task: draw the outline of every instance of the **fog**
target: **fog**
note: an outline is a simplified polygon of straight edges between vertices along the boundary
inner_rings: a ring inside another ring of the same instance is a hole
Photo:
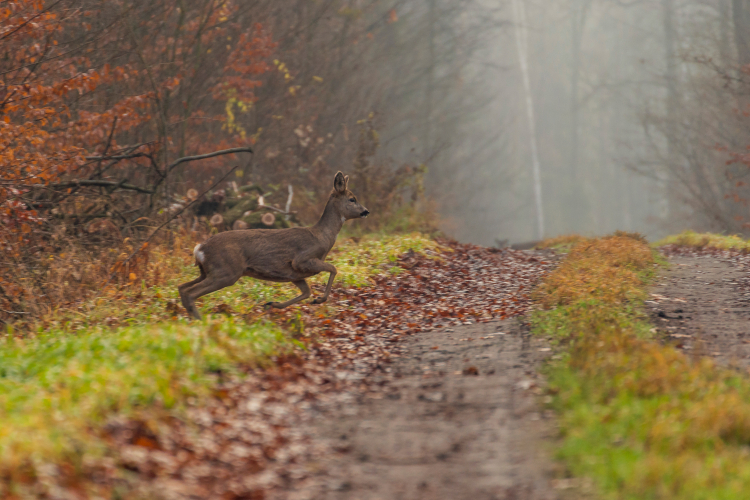
[[[741,71],[749,56],[746,33],[750,33],[750,1],[744,0],[520,0],[469,2],[430,0],[423,2],[403,2],[402,21],[424,29],[412,31],[420,39],[411,47],[424,70],[416,114],[395,127],[387,126],[381,154],[392,159],[411,155],[428,164],[427,191],[437,201],[443,229],[461,240],[490,245],[497,241],[522,242],[569,233],[600,234],[617,230],[638,231],[652,238],[687,228],[737,232],[745,231],[744,156],[749,121],[742,112],[747,111],[748,73]],[[534,182],[534,147],[538,150],[539,184]],[[528,88],[524,83],[523,64],[527,66]]]
[[[436,213],[442,231],[461,240],[485,244],[526,242],[568,233],[601,234],[617,230],[638,231],[652,238],[683,229],[747,232],[748,115],[750,96],[750,0],[175,0],[143,1],[68,0],[50,3],[49,30],[60,34],[51,44],[40,27],[24,24],[35,3],[22,2],[12,16],[19,28],[2,40],[7,56],[1,63],[6,97],[18,106],[3,139],[16,150],[0,159],[0,198],[84,225],[98,219],[116,219],[127,234],[144,217],[162,216],[193,191],[209,197],[255,184],[270,204],[285,205],[289,187],[295,192],[292,208],[302,225],[315,222],[338,169],[351,174],[352,185],[374,214],[360,230],[418,230],[435,220],[422,214]],[[35,119],[40,88],[51,121]],[[69,192],[69,182],[85,181],[92,189]],[[198,155],[204,160],[170,165],[175,159]],[[218,186],[222,182],[234,166],[238,175]]]

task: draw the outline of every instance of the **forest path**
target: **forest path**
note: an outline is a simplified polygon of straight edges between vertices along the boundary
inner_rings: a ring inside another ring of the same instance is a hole
[[[542,441],[554,431],[551,416],[541,410],[538,399],[540,381],[536,370],[548,350],[541,340],[532,338],[527,327],[516,319],[425,332],[406,341],[402,355],[393,364],[393,380],[378,392],[368,394],[318,417],[314,427],[315,438],[329,442],[338,453],[327,457],[323,465],[330,475],[313,497],[328,500],[425,500],[429,499],[462,500],[544,500],[557,498],[549,480],[552,465]]]
[[[665,249],[671,265],[669,270],[660,274],[658,283],[653,289],[650,299],[646,303],[650,310],[652,322],[663,336],[686,353],[712,356],[720,365],[750,368],[750,257],[737,253],[707,250],[699,251],[687,249]]]

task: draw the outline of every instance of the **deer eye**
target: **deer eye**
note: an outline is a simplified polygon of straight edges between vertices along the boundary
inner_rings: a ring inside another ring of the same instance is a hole
[[[353,203],[357,202],[356,201],[356,199],[354,198],[350,198],[349,201]]]

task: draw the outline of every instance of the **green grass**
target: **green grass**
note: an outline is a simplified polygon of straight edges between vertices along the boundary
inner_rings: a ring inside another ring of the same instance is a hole
[[[295,345],[278,327],[268,322],[247,325],[226,319],[189,325],[171,324],[117,328],[94,327],[74,335],[60,331],[45,332],[33,338],[21,340],[7,336],[0,348],[0,468],[7,476],[41,461],[80,463],[84,456],[99,455],[105,452],[103,442],[96,438],[101,425],[113,414],[128,415],[143,408],[176,409],[188,396],[203,397],[216,382],[216,372],[237,373],[241,366],[263,364],[272,355],[290,351]]]
[[[559,412],[562,437],[558,454],[574,477],[588,478],[595,486],[598,499],[633,499],[696,500],[745,498],[750,490],[750,383],[746,373],[721,368],[705,357],[689,358],[673,347],[654,340],[641,304],[658,259],[643,242],[623,237],[610,237],[579,243],[539,289],[537,298],[547,309],[534,314],[534,332],[554,338],[562,350],[561,358],[548,366],[549,389],[553,397],[552,406]],[[599,286],[603,279],[609,285],[605,293]]]
[[[149,410],[179,412],[189,396],[200,400],[211,393],[219,372],[241,374],[246,367],[267,365],[273,355],[290,352],[301,345],[270,320],[260,319],[256,305],[296,294],[295,287],[247,279],[205,298],[200,306],[207,313],[220,306],[235,313],[232,318],[216,314],[201,322],[191,321],[182,312],[175,286],[196,276],[189,245],[152,251],[148,278],[160,284],[147,287],[145,278],[120,288],[113,287],[78,308],[55,311],[36,325],[36,335],[0,335],[0,479],[0,497],[4,486],[11,488],[34,477],[41,463],[66,463],[78,469],[85,458],[113,454],[102,437],[102,426],[114,415],[131,416]],[[414,234],[344,240],[335,247],[328,259],[340,270],[336,281],[348,286],[364,286],[400,256],[409,250],[438,257],[439,245],[425,236]],[[313,281],[325,284],[328,275],[316,277]]]
[[[617,327],[618,329],[631,331],[639,338],[651,338],[652,325],[647,322],[639,307],[635,303],[627,304],[622,307],[616,307],[594,298],[580,300],[571,304],[558,306],[552,310],[536,311],[532,313],[531,323],[535,332],[557,342],[570,340],[573,333],[590,328],[597,328],[604,324]]]
[[[351,239],[345,240],[335,246],[330,255],[329,259],[338,271],[337,279],[345,286],[361,287],[370,283],[373,276],[381,273],[385,264],[395,264],[398,257],[410,251],[437,257],[439,250],[447,251],[434,241],[418,233],[408,235],[388,236],[366,236],[356,242]],[[315,278],[321,284],[327,280],[327,276],[319,276]],[[395,273],[399,272],[397,267],[393,267],[390,272]]]
[[[658,247],[668,245],[675,245],[694,248],[712,248],[728,250],[735,250],[746,251],[750,250],[750,242],[738,235],[724,235],[708,233],[697,233],[689,230],[677,235],[668,236],[654,243],[653,246]]]
[[[535,247],[537,249],[549,249],[554,250],[560,253],[567,253],[575,246],[579,243],[586,240],[587,238],[583,236],[575,234],[570,235],[564,235],[546,239],[538,243]]]

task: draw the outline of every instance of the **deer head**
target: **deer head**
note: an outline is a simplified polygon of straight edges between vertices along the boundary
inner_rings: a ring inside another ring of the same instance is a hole
[[[328,204],[340,215],[342,221],[359,218],[365,218],[369,215],[369,211],[359,203],[356,197],[348,188],[349,176],[344,176],[342,172],[338,172],[334,178],[333,189],[330,195]]]

